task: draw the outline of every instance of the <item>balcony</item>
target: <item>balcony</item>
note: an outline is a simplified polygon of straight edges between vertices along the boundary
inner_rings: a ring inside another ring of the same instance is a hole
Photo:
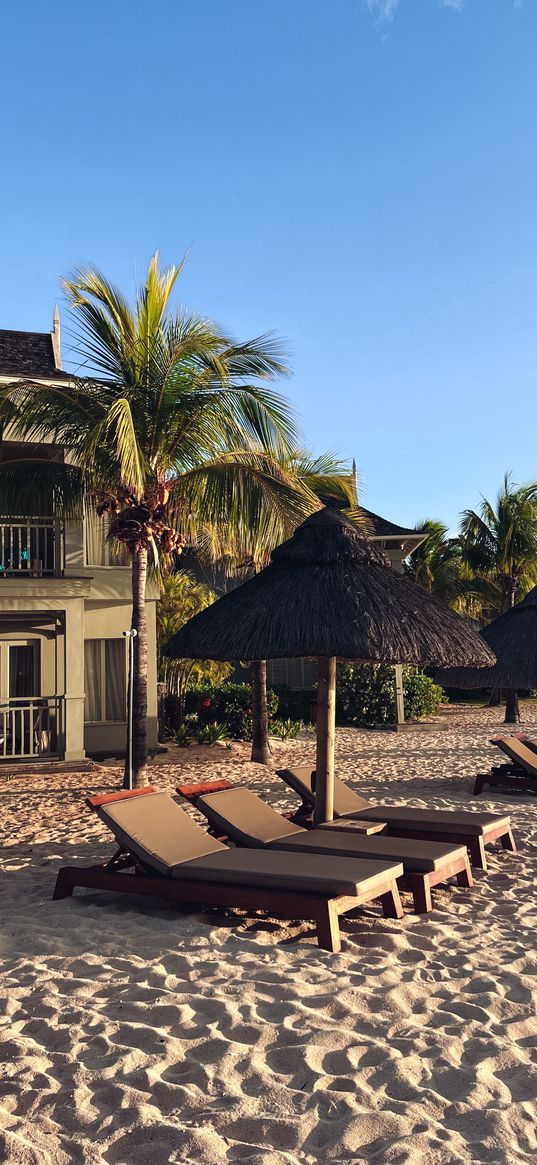
[[[61,758],[64,742],[64,696],[36,697],[25,699],[9,700],[0,704],[0,763],[38,759],[43,760]]]
[[[24,519],[0,519],[0,578],[21,578],[62,577],[64,570],[64,530],[62,520],[54,518]]]

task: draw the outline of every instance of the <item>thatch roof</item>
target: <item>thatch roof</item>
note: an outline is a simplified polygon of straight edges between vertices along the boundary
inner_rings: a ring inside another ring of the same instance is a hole
[[[520,689],[537,687],[537,587],[534,587],[523,600],[491,623],[480,632],[481,638],[495,654],[497,662],[495,666],[484,669],[472,667],[443,668],[437,677],[444,687],[467,689],[500,687],[506,689]]]
[[[289,539],[273,552],[271,565],[190,620],[169,642],[165,653],[176,658],[205,658],[222,660],[336,656],[342,660],[439,665],[487,666],[494,658],[472,627],[447,606],[393,570],[383,552],[337,510],[326,508],[310,516]]]

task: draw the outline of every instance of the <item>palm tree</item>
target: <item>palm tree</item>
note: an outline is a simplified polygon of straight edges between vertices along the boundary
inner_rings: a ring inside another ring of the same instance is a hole
[[[273,549],[291,535],[297,526],[296,505],[285,512],[282,506],[278,513],[259,495],[243,507],[241,521],[226,529],[221,526],[206,531],[203,552],[212,562],[225,563],[228,572],[243,581],[268,565]],[[348,508],[361,525],[366,524],[357,509],[355,472],[350,473],[348,468],[334,453],[326,453],[315,457],[308,451],[302,449],[280,455],[278,462],[286,480],[294,484],[298,501],[310,512],[320,508],[322,502],[331,499]],[[267,685],[267,660],[251,662],[253,740],[251,761],[268,765],[272,762],[268,732]]]
[[[487,622],[511,608],[537,581],[537,482],[531,482],[519,487],[512,482],[511,475],[507,473],[495,504],[484,498],[479,511],[469,510],[463,512],[461,526],[462,562],[471,578],[475,590],[481,593],[483,614]],[[517,692],[508,692],[506,702],[506,722],[518,719]]]
[[[461,561],[462,551],[459,539],[449,537],[447,528],[440,520],[426,519],[414,527],[417,532],[427,532],[427,539],[411,553],[406,561],[404,568],[405,573],[416,583],[454,607],[460,605],[461,593]]]
[[[89,498],[99,514],[110,515],[110,538],[126,547],[132,566],[132,625],[135,630],[134,677],[133,781],[136,786],[146,779],[147,639],[145,599],[148,571],[197,535],[202,526],[241,523],[243,505],[272,507],[275,515],[303,517],[304,505],[288,475],[276,462],[297,444],[297,434],[290,408],[281,396],[258,382],[272,380],[288,371],[278,343],[268,335],[237,345],[209,320],[183,310],[171,311],[170,296],[184,264],[161,271],[157,252],[150,261],[145,282],[137,290],[133,306],[96,268],[81,269],[63,285],[78,326],[76,352],[87,375],[66,386],[16,382],[0,390],[0,423],[13,425],[24,440],[52,440],[63,448],[66,464],[33,460],[2,465],[0,472],[0,511],[6,513],[48,512],[51,502],[66,516],[80,516]]]

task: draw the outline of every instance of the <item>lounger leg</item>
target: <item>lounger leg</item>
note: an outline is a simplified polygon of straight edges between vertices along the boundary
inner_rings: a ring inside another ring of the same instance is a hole
[[[487,869],[487,862],[483,837],[476,837],[470,839],[467,844],[470,852],[470,858],[472,865],[485,870]]]
[[[485,782],[486,778],[486,774],[477,774],[473,790],[473,795],[478,795],[482,792]]]
[[[333,900],[328,900],[319,905],[316,919],[317,927],[317,938],[319,947],[333,953],[338,953],[341,949],[341,943],[339,925],[339,918]]]
[[[398,919],[403,917],[404,913],[401,902],[398,887],[394,881],[392,889],[383,894],[380,898],[385,917]]]
[[[469,861],[467,859],[466,868],[457,873],[456,877],[458,885],[469,888],[473,887],[474,883]]]
[[[69,868],[59,869],[52,898],[55,900],[61,899],[73,895],[73,883],[69,875],[70,873]]]
[[[410,884],[414,900],[414,909],[416,913],[428,913],[432,908],[432,902],[431,887],[427,875],[414,874],[410,876]]]
[[[517,852],[516,845],[513,834],[511,829],[508,829],[506,833],[502,835],[500,839],[503,848],[511,852],[515,853]]]

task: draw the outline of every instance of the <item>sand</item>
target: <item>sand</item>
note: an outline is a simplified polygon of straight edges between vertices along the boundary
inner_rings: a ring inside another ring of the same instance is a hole
[[[117,769],[104,769],[94,774],[0,778],[2,863],[0,887],[0,1160],[15,1165],[164,1165],[169,1162],[268,1165],[326,1162],[369,1162],[421,1165],[485,1162],[515,1165],[535,1159],[537,1078],[535,849],[535,798],[494,793],[469,804],[512,814],[519,855],[492,849],[489,872],[477,872],[475,890],[437,888],[431,915],[386,921],[374,904],[357,919],[342,922],[343,952],[335,957],[317,949],[311,925],[212,911],[186,915],[166,904],[80,892],[72,900],[50,901],[59,863],[98,860],[111,851],[105,829],[82,805],[87,792],[117,786]],[[338,770],[351,781],[361,769],[360,788],[373,798],[450,808],[468,804],[471,776],[493,760],[487,737],[502,725],[495,710],[448,710],[449,729],[397,736],[338,729]],[[265,792],[275,806],[291,806],[293,796],[266,769],[244,762],[244,748],[185,751],[177,765],[154,764],[151,780],[159,786],[225,775]],[[278,760],[310,760],[315,746],[311,738],[278,746]],[[537,709],[525,707],[526,727],[537,735]]]

